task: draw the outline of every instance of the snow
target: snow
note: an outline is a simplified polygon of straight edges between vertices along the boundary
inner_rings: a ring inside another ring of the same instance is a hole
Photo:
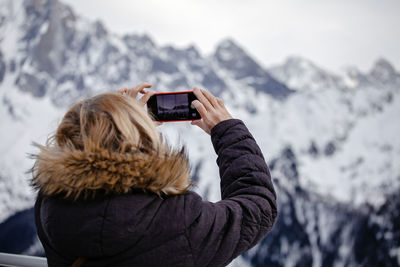
[[[28,94],[21,92],[13,86],[14,75],[7,75],[2,84],[3,90],[0,90],[0,99],[7,99],[9,104],[0,106],[0,125],[8,125],[0,130],[0,150],[4,156],[0,162],[1,177],[0,182],[0,204],[0,222],[9,216],[12,211],[30,207],[32,203],[34,195],[32,189],[28,183],[29,176],[25,174],[33,165],[33,161],[28,158],[28,154],[35,152],[32,145],[33,141],[43,144],[47,138],[49,133],[54,131],[58,122],[64,110],[55,107],[48,97],[37,99]],[[9,115],[8,106],[12,105],[16,119]],[[5,92],[4,88],[11,88]]]
[[[230,267],[248,267],[252,266],[249,262],[245,261],[242,257],[237,257],[239,258],[234,259],[231,263],[226,266]]]
[[[390,254],[391,256],[395,256],[397,258],[397,262],[399,266],[400,264],[400,247],[396,248],[394,248],[390,249]]]
[[[95,35],[98,25],[77,16],[74,26],[76,31],[71,49],[79,49],[89,37],[90,42],[84,54],[67,50],[67,61],[58,75],[79,73],[84,78],[85,92],[89,95],[116,90],[120,86],[130,86],[142,81],[153,82],[153,90],[164,91],[202,87],[202,79],[208,71],[213,72],[226,83],[227,89],[222,92],[221,97],[232,116],[243,120],[261,148],[267,162],[279,158],[284,149],[290,148],[296,157],[299,176],[299,185],[313,196],[318,196],[333,203],[342,203],[347,207],[356,207],[367,203],[374,206],[381,205],[387,194],[395,193],[400,187],[400,124],[398,118],[400,111],[400,89],[396,72],[387,73],[388,67],[375,72],[381,75],[385,82],[354,69],[339,74],[331,73],[305,59],[298,58],[269,69],[274,76],[297,91],[284,100],[277,100],[261,92],[257,92],[247,84],[264,82],[258,78],[250,77],[236,81],[234,73],[220,67],[211,56],[203,58],[184,57],[178,61],[173,55],[158,47],[146,36],[132,35],[127,41],[114,34]],[[26,155],[35,151],[31,145],[32,141],[42,144],[56,128],[67,108],[80,95],[73,80],[68,80],[58,85],[55,78],[37,70],[26,51],[26,47],[19,41],[23,30],[22,1],[13,1],[14,7],[0,31],[0,45],[6,64],[12,60],[18,62],[27,57],[26,62],[13,73],[7,72],[0,86],[0,122],[2,126],[0,133],[0,150],[3,155],[0,162],[0,222],[17,211],[33,206],[35,194],[28,183],[30,176],[25,173],[34,163]],[[221,199],[219,170],[216,162],[217,156],[212,145],[210,136],[188,122],[163,123],[158,129],[173,146],[185,145],[189,156],[192,175],[197,174],[200,178],[194,190],[208,200],[215,202]],[[311,246],[311,251],[315,266],[323,264],[319,241],[325,245],[336,228],[338,218],[329,210],[324,210],[323,202],[315,211],[299,200],[295,205],[296,217],[305,227]],[[20,72],[28,73],[49,82],[46,97],[35,98],[28,92],[22,92],[14,83]],[[299,243],[290,244],[284,238],[280,242],[281,252],[287,253],[286,266],[295,265],[304,253]],[[340,238],[344,240],[339,248],[336,266],[344,266],[351,252],[350,229],[345,227]],[[179,72],[172,75],[165,73],[148,73],[156,56],[179,67]],[[228,61],[237,55],[230,50],[231,43],[227,41],[220,46],[220,57]],[[273,178],[284,188],[292,189],[295,183],[278,172]],[[184,77],[191,88],[170,88],[169,83]],[[55,106],[53,96],[64,92],[69,92],[62,107]],[[250,265],[243,258],[239,258],[228,266],[245,266]],[[390,253],[400,261],[399,249],[392,249]],[[41,33],[48,29],[49,23],[41,25]],[[312,143],[317,150],[315,154],[309,153]],[[121,72],[128,69],[127,77],[120,78]],[[117,48],[112,53],[106,50],[111,46]],[[284,222],[289,224],[291,219],[288,215]],[[35,243],[30,251],[37,249]],[[335,148],[329,153],[330,145]],[[195,72],[190,66],[197,66]],[[282,194],[281,201],[287,201]]]
[[[30,255],[34,256],[38,255],[42,255],[44,254],[44,250],[42,245],[38,237],[36,237],[32,245],[27,249],[23,252],[20,254],[25,255]]]
[[[272,66],[268,69],[272,75],[277,79],[286,84],[292,89],[303,92],[306,91],[314,91],[330,89],[334,88],[338,89],[342,84],[342,82],[338,76],[314,64],[310,61],[306,59],[299,57],[295,57],[291,56],[285,61],[283,65]]]

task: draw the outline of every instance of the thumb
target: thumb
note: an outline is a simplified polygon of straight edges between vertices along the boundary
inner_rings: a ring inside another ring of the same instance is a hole
[[[190,124],[195,125],[199,125],[199,121],[201,120],[194,120],[190,122],[192,123]]]
[[[201,120],[195,120],[191,122],[192,125],[196,125],[197,126],[207,133],[210,134],[210,131],[207,126],[204,122],[203,119],[199,119]]]
[[[143,106],[146,105],[146,104],[150,97],[156,93],[155,91],[146,91],[144,95],[137,101],[143,105]]]

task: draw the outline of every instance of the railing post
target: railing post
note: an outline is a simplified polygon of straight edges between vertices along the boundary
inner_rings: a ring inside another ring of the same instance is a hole
[[[0,252],[0,266],[5,266],[26,267],[47,267],[47,259],[43,257],[38,257],[32,256],[22,255],[3,253]]]

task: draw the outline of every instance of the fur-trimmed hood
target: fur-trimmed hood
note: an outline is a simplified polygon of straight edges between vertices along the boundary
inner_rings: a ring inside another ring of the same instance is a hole
[[[190,180],[190,166],[184,145],[181,149],[168,149],[164,152],[155,151],[149,152],[138,151],[127,153],[120,153],[103,150],[98,152],[86,152],[64,148],[43,146],[37,145],[41,150],[39,154],[32,156],[37,160],[31,171],[33,175],[31,184],[44,195],[54,195],[59,194],[76,199],[81,196],[93,198],[98,191],[107,194],[121,194],[130,192],[134,188],[153,192],[161,196],[162,194],[169,195],[181,194],[187,191],[192,184]]]

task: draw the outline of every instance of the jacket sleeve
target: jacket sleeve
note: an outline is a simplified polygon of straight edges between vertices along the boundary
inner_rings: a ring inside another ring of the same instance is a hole
[[[199,195],[192,192],[185,203],[185,221],[187,229],[187,234],[196,266],[222,266],[226,265],[243,252],[256,245],[259,240],[271,230],[277,216],[276,194],[273,187],[269,170],[261,151],[255,140],[243,122],[238,119],[230,119],[221,122],[211,129],[211,139],[217,155],[217,163],[219,167],[221,192],[222,200],[215,203],[203,201]]]

